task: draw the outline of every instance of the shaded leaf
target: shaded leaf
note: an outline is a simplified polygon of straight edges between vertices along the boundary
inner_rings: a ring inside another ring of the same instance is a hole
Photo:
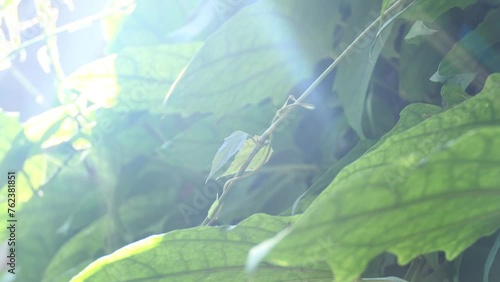
[[[382,32],[379,37],[375,36],[367,36],[364,41],[353,47],[355,51],[339,64],[334,87],[338,94],[343,106],[349,124],[356,132],[360,136],[365,136],[362,126],[362,118],[365,107],[368,87],[372,73],[383,46],[390,34],[392,24]],[[367,26],[375,19],[371,13],[379,4],[375,1],[371,2],[353,2],[353,16],[346,23],[346,28],[353,26]],[[338,52],[344,51],[349,45],[359,34],[350,30],[351,32],[345,34],[342,39],[343,43],[339,45]]]
[[[429,79],[436,70],[443,57],[443,53],[430,42],[435,42],[437,35],[429,40],[421,40],[420,42],[413,44],[407,42],[403,42],[402,47],[400,63],[400,73],[399,71],[400,81],[399,90],[401,98],[410,102],[432,102],[436,103],[435,96],[439,97],[439,90],[440,84],[429,80]]]
[[[295,221],[296,217],[276,217],[260,214],[256,214],[236,226],[202,227],[175,231],[161,235],[155,235],[127,246],[110,255],[97,260],[70,281],[127,281],[134,280],[169,281],[202,281],[206,280],[221,281],[245,281],[248,277],[244,270],[245,261],[248,250],[256,244],[272,236],[277,232]],[[252,278],[258,281],[302,281],[306,280],[331,281],[332,277],[330,272],[323,263],[304,268],[292,267],[287,268],[279,267],[269,264],[263,264],[259,270]]]
[[[441,112],[442,112],[442,108],[438,106],[434,105],[427,104],[421,103],[413,103],[404,108],[400,114],[400,118],[399,120],[393,129],[380,139],[377,143],[371,150],[375,149],[393,135],[403,132],[417,125],[431,117]]]
[[[439,69],[433,77],[433,81],[445,81],[458,76],[462,77],[459,81],[464,89],[471,82],[475,75],[480,74],[484,75],[493,71],[500,71],[500,57],[498,47],[500,40],[498,33],[500,29],[500,21],[497,20],[500,16],[500,9],[496,9],[489,12],[483,22],[479,24],[476,28],[468,33],[457,43],[453,47],[444,58],[439,65]]]
[[[454,85],[444,85],[441,91],[441,93],[443,100],[443,106],[447,109],[459,104],[471,97],[467,94],[467,93],[463,91],[461,87]]]
[[[78,204],[78,208],[72,212],[67,225],[69,230],[58,229],[58,234],[71,234],[77,230],[79,231],[64,243],[53,257],[44,273],[44,281],[51,282],[59,281],[64,282],[68,281],[74,276],[84,269],[88,264],[102,256],[109,253],[110,246],[109,242],[113,239],[113,220],[108,216],[100,216],[99,208],[99,195],[93,194],[91,198],[86,202]],[[132,242],[138,238],[143,238],[152,234],[157,234],[163,231],[159,228],[153,229],[162,218],[158,216],[158,207],[165,206],[165,201],[161,192],[151,193],[149,189],[138,196],[128,198],[120,207],[120,217],[126,229],[123,235],[130,239],[127,241]],[[87,225],[89,218],[91,223]],[[174,206],[172,202],[168,204]]]
[[[110,17],[105,17],[103,23],[103,30],[108,42],[108,49],[113,52],[121,51],[123,48],[140,45],[144,46],[162,44],[168,41],[168,33],[178,28],[186,22],[190,16],[189,12],[195,8],[202,0],[187,0],[179,1],[175,0],[125,1],[114,1],[109,5],[116,8],[125,6],[124,2],[132,2],[132,13],[130,13],[130,7],[121,13],[115,13]]]
[[[401,17],[410,20],[416,20],[426,22],[431,22],[444,13],[451,9],[456,7],[460,8],[464,8],[475,3],[475,0],[464,0],[446,1],[424,0],[413,0],[414,4],[401,15]]]
[[[226,164],[229,160],[231,158],[240,151],[240,150],[244,145],[249,135],[247,133],[240,131],[235,131],[229,136],[224,139],[224,142],[218,150],[213,159],[212,164],[211,170],[208,176],[206,181],[207,181]]]
[[[380,145],[343,170],[330,185],[311,205],[292,228],[290,232],[271,252],[269,258],[276,263],[303,263],[321,249],[323,255],[316,260],[329,262],[338,281],[349,281],[361,273],[371,259],[386,250],[397,255],[400,264],[405,264],[418,255],[440,250],[445,251],[447,259],[452,260],[480,237],[493,233],[500,225],[499,207],[500,193],[497,176],[500,172],[500,126],[498,90],[500,86],[500,74],[490,76],[481,93],[446,111],[432,116],[407,130],[391,135]],[[327,243],[320,244],[318,237]]]
[[[44,190],[45,192],[43,197],[33,197],[29,202],[25,204],[19,215],[26,227],[19,230],[17,237],[20,242],[25,242],[17,247],[18,261],[19,265],[23,265],[28,270],[20,270],[15,279],[21,281],[40,281],[47,267],[59,248],[70,238],[71,233],[58,232],[59,228],[65,223],[74,210],[80,208],[81,202],[86,201],[89,194],[95,193],[100,194],[95,188],[96,185],[87,178],[85,172],[81,169],[67,171],[56,180],[47,184]],[[93,209],[86,209],[87,213],[81,214],[87,218],[79,218],[79,221],[92,220],[94,216],[102,211],[98,210],[102,207],[102,201],[101,197],[95,197],[91,200],[96,201]]]

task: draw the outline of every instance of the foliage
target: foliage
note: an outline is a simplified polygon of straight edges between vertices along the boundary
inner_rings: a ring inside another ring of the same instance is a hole
[[[67,77],[59,76],[57,106],[23,123],[6,111],[0,112],[0,171],[14,171],[18,174],[16,213],[20,227],[17,234],[17,263],[15,281],[340,281],[415,281],[440,282],[495,281],[500,279],[498,254],[500,219],[500,186],[496,178],[500,171],[500,100],[498,1],[392,0],[365,1],[329,0],[200,0],[186,1],[162,0],[113,2],[114,12],[104,18],[103,29],[108,40],[107,55],[83,66]],[[0,67],[10,68],[10,56],[29,45],[15,36],[19,20],[9,15],[18,8],[15,1],[4,1],[0,15],[11,35],[1,38]],[[2,177],[0,201],[7,203],[7,179]],[[56,74],[59,63],[52,53],[50,60]],[[48,20],[45,28],[52,33],[56,23]],[[46,45],[57,53],[57,47],[47,40]]]

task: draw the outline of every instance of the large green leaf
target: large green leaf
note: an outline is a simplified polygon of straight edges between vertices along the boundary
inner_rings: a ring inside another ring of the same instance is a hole
[[[359,275],[371,259],[386,250],[397,255],[400,263],[404,264],[418,255],[440,250],[445,251],[447,259],[453,259],[480,237],[493,233],[500,225],[500,187],[497,176],[500,172],[500,130],[499,101],[500,74],[491,75],[481,93],[444,112],[426,116],[426,120],[406,130],[392,135],[371,151],[343,170],[294,225],[289,234],[275,246],[270,255],[274,262],[285,264],[304,263],[308,260],[327,261],[331,266],[338,281],[349,281]]]
[[[40,144],[29,141],[22,130],[11,141],[12,145],[4,154],[0,162],[0,170],[6,172],[16,172],[16,209],[18,212],[21,208],[21,204],[27,201],[34,195],[33,192],[40,188],[40,187],[46,180],[47,159],[45,155],[41,154]],[[7,179],[6,177],[0,181],[0,189],[7,189]],[[16,130],[9,132],[10,128],[6,128],[6,135],[4,141],[10,139],[11,137],[7,135],[14,132]],[[7,197],[7,192],[0,197],[0,200],[6,201]]]
[[[210,37],[200,51],[193,59],[166,98],[167,111],[189,115],[196,112],[213,113],[220,116],[249,104],[255,104],[267,98],[271,98],[275,105],[280,105],[286,100],[287,94],[295,83],[312,75],[315,62],[322,58],[329,57],[333,27],[338,18],[331,14],[337,10],[338,2],[323,0],[305,1],[293,0],[274,0],[270,1],[260,1],[245,8],[229,20]],[[251,113],[249,119],[256,116],[260,113]]]
[[[94,262],[70,281],[76,282],[81,281],[153,281],[246,281],[247,275],[244,270],[245,261],[248,250],[257,243],[261,242],[283,229],[290,223],[295,221],[295,217],[274,217],[261,214],[257,214],[236,226],[204,227],[175,231],[162,235],[153,236],[127,246],[108,256],[102,258]],[[269,264],[263,264],[260,270],[253,278],[257,281],[302,281],[310,279],[316,281],[332,281],[331,272],[322,264],[314,265],[308,268],[280,267]]]

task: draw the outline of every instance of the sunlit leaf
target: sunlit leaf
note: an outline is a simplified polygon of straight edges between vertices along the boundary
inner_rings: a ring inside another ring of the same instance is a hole
[[[216,153],[212,162],[211,170],[207,178],[207,181],[226,164],[229,160],[231,158],[240,151],[248,137],[248,133],[240,131],[235,131],[229,136],[225,138],[223,143]]]
[[[361,273],[371,259],[385,250],[397,255],[400,264],[404,264],[419,255],[440,250],[445,251],[447,259],[452,260],[480,237],[493,233],[500,225],[499,208],[500,194],[497,176],[500,172],[500,162],[499,117],[496,113],[500,110],[500,101],[497,97],[500,84],[500,75],[492,75],[481,93],[446,111],[429,117],[423,122],[397,134],[393,134],[377,147],[343,170],[323,193],[316,199],[292,228],[290,232],[272,251],[269,257],[276,263],[302,263],[311,258],[329,262],[338,281],[349,281]],[[314,255],[319,249],[323,254],[319,257]],[[324,243],[320,245],[318,238],[322,239]]]
[[[244,269],[247,253],[252,246],[268,238],[295,221],[295,217],[274,217],[258,213],[236,226],[200,227],[191,229],[174,231],[163,235],[155,235],[127,246],[110,255],[97,260],[70,281],[117,281],[143,280],[162,281],[181,281],[185,282],[210,280],[217,281],[246,281],[248,276]],[[302,268],[294,267],[283,268],[268,264],[263,264],[252,278],[256,281],[303,281],[307,280],[324,281],[332,281],[330,270],[326,269],[324,264],[317,264]]]
[[[77,133],[77,122],[72,118],[76,115],[75,108],[70,105],[66,106],[62,106],[53,108],[31,118],[24,123],[24,131],[26,136],[31,142],[40,143],[42,147],[48,147],[68,141]]]
[[[239,150],[229,168],[222,174],[219,177],[235,174],[238,172],[241,167],[246,161],[255,146],[255,141],[251,139],[247,139],[241,149]],[[265,164],[269,159],[272,153],[272,148],[263,148],[257,153],[249,164],[245,171],[253,171],[261,165]],[[253,137],[258,139],[258,136]],[[267,151],[270,150],[270,152]]]

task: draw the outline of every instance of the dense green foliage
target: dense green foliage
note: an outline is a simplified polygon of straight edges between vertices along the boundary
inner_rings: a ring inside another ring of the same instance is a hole
[[[467,282],[500,280],[500,260],[497,253],[500,242],[500,72],[500,0],[405,0],[395,1],[333,0],[181,1],[137,1],[134,9],[124,10],[103,22],[109,42],[108,55],[79,68],[58,85],[58,106],[23,123],[10,113],[0,112],[0,171],[17,171],[18,265],[15,281],[351,281]],[[350,51],[303,102],[292,104],[346,49]],[[273,121],[283,119],[264,142],[259,139]],[[2,176],[2,203],[6,202],[7,179]],[[361,37],[361,41],[350,44],[373,22],[377,25]],[[254,157],[252,148],[262,148]]]

